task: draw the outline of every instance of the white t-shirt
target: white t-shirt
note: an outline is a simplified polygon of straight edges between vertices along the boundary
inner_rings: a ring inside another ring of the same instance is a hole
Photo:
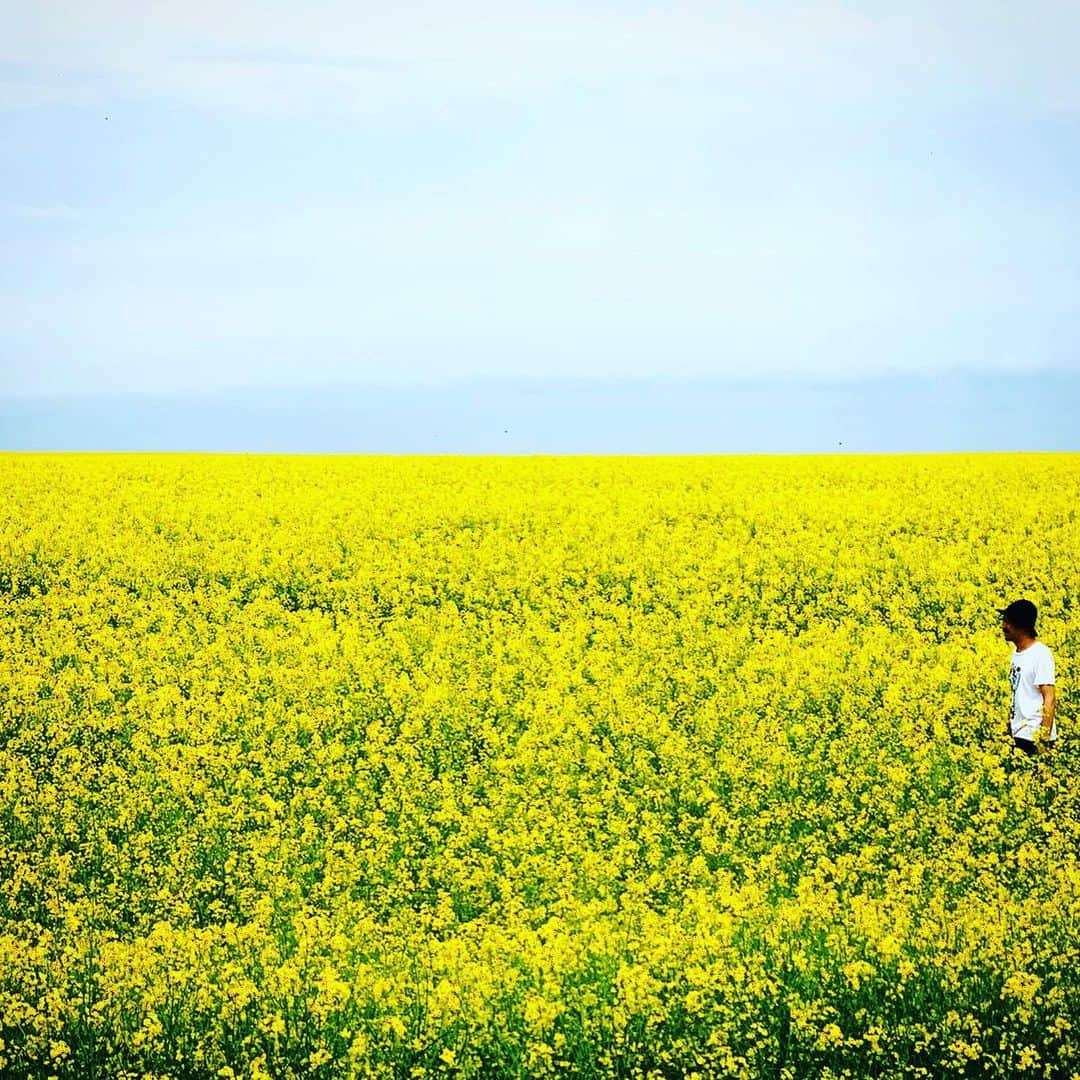
[[[1040,641],[1036,641],[1021,651],[1014,647],[1010,664],[1010,682],[1012,689],[1011,733],[1015,737],[1033,740],[1042,722],[1042,710],[1043,698],[1038,686],[1055,683],[1054,659],[1049,648]],[[1050,740],[1057,739],[1056,717],[1050,732]]]

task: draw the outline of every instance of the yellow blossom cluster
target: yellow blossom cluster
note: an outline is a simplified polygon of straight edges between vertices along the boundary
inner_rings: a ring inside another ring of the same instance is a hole
[[[1080,1077],[1080,807],[1071,687],[1080,632],[1080,455],[1056,454],[702,457],[287,457],[239,455],[0,454],[0,1075],[15,1077],[245,1078],[538,1077]],[[1009,653],[996,610],[1021,595],[1033,599],[1057,668],[1059,747],[1028,759],[1006,737]]]

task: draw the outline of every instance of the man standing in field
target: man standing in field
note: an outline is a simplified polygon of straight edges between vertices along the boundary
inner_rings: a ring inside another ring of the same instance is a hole
[[[1052,749],[1057,737],[1055,714],[1055,672],[1053,656],[1049,648],[1037,639],[1035,627],[1036,607],[1030,600],[1020,599],[1000,610],[1003,637],[1014,644],[1010,667],[1011,703],[1007,732],[1013,737],[1013,743],[1027,754],[1032,755]]]

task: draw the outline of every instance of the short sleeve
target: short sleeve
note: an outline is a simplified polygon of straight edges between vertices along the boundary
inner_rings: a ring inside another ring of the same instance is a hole
[[[1055,673],[1053,656],[1049,650],[1044,650],[1037,659],[1033,673],[1033,681],[1036,686],[1053,685],[1055,681]]]

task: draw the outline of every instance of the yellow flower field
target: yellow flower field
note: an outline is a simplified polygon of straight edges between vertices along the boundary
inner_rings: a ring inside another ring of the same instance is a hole
[[[1080,454],[697,457],[313,457],[6,454],[0,463],[0,1074],[12,1077],[484,1077],[1080,1077],[1080,805],[1072,691],[1080,632]],[[1027,759],[1005,739],[1010,651],[995,610],[1022,595],[1039,605],[1039,634],[1056,655],[1060,744],[1051,756]]]

